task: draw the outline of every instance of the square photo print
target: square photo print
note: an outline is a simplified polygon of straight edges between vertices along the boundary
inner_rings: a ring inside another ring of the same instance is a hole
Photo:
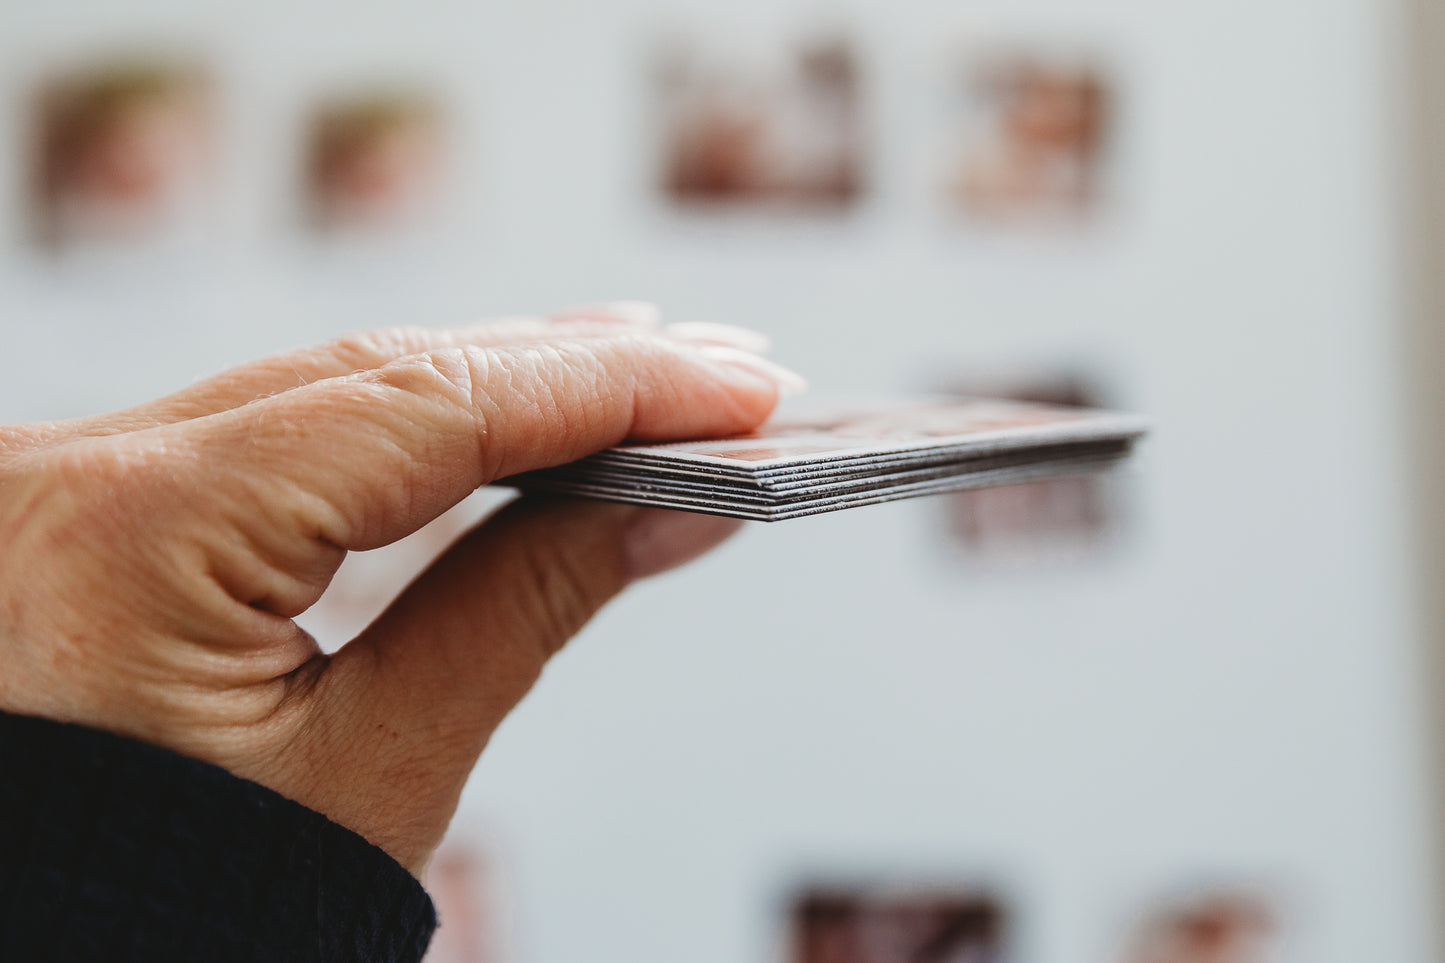
[[[420,225],[433,211],[439,194],[443,155],[443,113],[438,99],[423,91],[377,86],[326,99],[314,107],[305,136],[303,175],[306,219],[314,229],[324,233],[386,233]]]
[[[850,38],[844,33],[824,32],[795,38],[768,36],[754,42],[719,34],[674,40],[664,46],[654,72],[660,119],[660,185],[663,195],[676,205],[692,208],[768,207],[786,210],[835,210],[852,204],[864,190],[865,152],[859,57]]]
[[[1005,963],[1009,913],[994,894],[941,887],[819,887],[806,888],[797,893],[790,906],[787,963]]]
[[[33,238],[47,249],[86,243],[136,243],[169,236],[192,236],[207,221],[213,184],[215,111],[209,77],[198,63],[173,57],[155,56],[95,61],[42,82],[33,102],[28,199]]]
[[[945,187],[953,206],[969,221],[997,225],[1061,226],[1093,219],[1107,202],[1117,105],[1116,81],[1098,57],[1020,45],[996,48],[975,46],[955,59],[951,72],[951,131]]]

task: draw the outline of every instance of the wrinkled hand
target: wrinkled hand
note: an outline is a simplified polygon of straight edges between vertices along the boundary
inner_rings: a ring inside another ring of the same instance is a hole
[[[347,552],[380,547],[408,535],[489,480],[570,461],[628,438],[656,440],[734,434],[760,424],[796,377],[757,356],[757,336],[738,329],[694,325],[660,329],[637,320],[593,314],[437,331],[402,329],[356,336],[242,367],[151,404],[106,417],[0,428],[0,709],[91,725],[150,741],[262,783],[350,827],[418,873],[445,830],[467,775],[497,725],[534,683],[548,658],[627,582],[681,563],[726,538],[734,523],[705,516],[552,498],[520,498],[454,545],[359,636],[330,656],[291,620],[318,600]]]

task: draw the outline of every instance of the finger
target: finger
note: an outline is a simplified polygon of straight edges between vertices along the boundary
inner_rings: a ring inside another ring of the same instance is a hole
[[[353,550],[377,547],[409,534],[483,484],[520,472],[569,462],[628,438],[651,441],[723,436],[751,430],[771,412],[781,392],[801,382],[798,376],[766,360],[730,347],[692,345],[652,335],[498,348],[456,348],[407,357],[373,371],[317,383],[185,425],[155,439],[158,443],[193,446],[198,459],[229,477],[239,473],[271,503],[287,506],[291,533]]]
[[[368,808],[377,842],[408,866],[437,844],[464,782],[491,733],[536,681],[548,659],[599,609],[632,580],[680,565],[723,541],[741,525],[736,520],[664,510],[531,496],[520,499],[451,549],[358,638],[333,657],[313,695],[313,729],[330,737],[319,748],[330,767],[343,766],[353,774],[353,784],[374,786]]]
[[[728,325],[705,322],[681,322],[667,326],[667,330],[670,336],[698,342],[730,346],[757,354],[766,354],[771,348],[771,341],[764,334],[749,329]]]
[[[496,346],[553,340],[616,336],[620,328],[645,327],[652,323],[645,313],[633,309],[603,306],[585,315],[573,314],[551,318],[510,318],[447,329],[402,326],[348,335],[322,344],[295,349],[234,368],[155,401],[115,413],[57,423],[46,434],[45,441],[52,443],[72,438],[134,431],[209,415],[322,380],[377,368],[404,356],[461,346]]]
[[[620,328],[657,328],[661,315],[655,304],[639,301],[614,301],[586,308],[570,309],[549,317],[516,317],[490,320],[448,329],[402,326],[343,336],[326,343],[285,352],[229,371],[140,409],[143,421],[147,416],[152,424],[187,419],[225,410],[305,384],[375,368],[408,355],[460,346],[497,346],[553,340],[616,336]]]
[[[627,323],[646,328],[655,328],[661,325],[662,316],[659,307],[651,302],[631,300],[624,300],[568,309],[554,315],[554,321],[579,320],[610,321]]]

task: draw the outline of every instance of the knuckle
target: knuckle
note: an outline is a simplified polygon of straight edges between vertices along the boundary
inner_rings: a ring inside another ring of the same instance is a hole
[[[377,330],[347,335],[337,339],[322,349],[322,353],[335,357],[354,370],[364,370],[381,366],[398,358],[426,351],[432,338],[427,329],[419,326],[395,326]]]
[[[532,374],[534,378],[533,390],[540,411],[558,434],[564,437],[589,436],[604,428],[618,409],[615,400],[618,382],[627,370],[602,345],[572,345],[541,346]]]
[[[25,426],[13,425],[0,426],[0,453],[16,453],[24,450],[34,443],[31,436],[33,429],[27,430]]]
[[[384,392],[400,392],[414,412],[424,421],[435,422],[454,428],[466,424],[477,439],[478,454],[483,464],[488,464],[489,451],[485,441],[496,413],[488,386],[500,375],[507,376],[499,365],[494,365],[486,349],[468,346],[453,346],[406,357],[385,366],[367,379],[379,385]]]
[[[114,441],[108,438],[82,441],[63,446],[49,453],[43,462],[49,485],[79,514],[109,529],[121,518],[153,515],[157,509],[164,511],[175,504],[172,494],[174,473],[166,470],[162,455],[146,446]]]
[[[155,455],[138,446],[116,444],[109,437],[78,441],[40,452],[5,471],[10,490],[0,515],[0,543],[8,547],[0,561],[26,565],[24,581],[34,587],[45,586],[69,597],[67,605],[84,598],[84,605],[97,605],[109,593],[114,594],[114,580],[135,565],[175,513],[175,498],[170,498],[165,473],[155,472]]]
[[[471,407],[474,402],[478,367],[486,363],[479,358],[479,352],[466,348],[455,347],[435,350],[399,359],[380,369],[382,381],[393,388],[429,399],[439,399]]]
[[[133,459],[124,456],[117,445],[82,441],[61,447],[53,451],[43,462],[59,490],[72,491],[91,489],[112,490],[133,477],[134,469]]]

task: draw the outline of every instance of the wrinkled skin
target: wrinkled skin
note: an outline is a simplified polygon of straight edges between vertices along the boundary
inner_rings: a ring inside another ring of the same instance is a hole
[[[547,660],[600,606],[632,580],[681,563],[727,537],[733,523],[702,516],[564,499],[520,498],[451,547],[357,638],[329,656],[291,620],[318,600],[347,552],[384,546],[417,530],[482,484],[520,471],[567,462],[627,438],[664,440],[748,431],[768,415],[791,376],[755,355],[757,337],[736,329],[654,325],[596,312],[550,320],[518,320],[449,331],[405,329],[355,336],[236,369],[156,402],[110,416],[0,428],[0,709],[85,724],[145,740],[223,766],[332,817],[419,873],[447,827],[466,777],[496,726],[534,683]]]

